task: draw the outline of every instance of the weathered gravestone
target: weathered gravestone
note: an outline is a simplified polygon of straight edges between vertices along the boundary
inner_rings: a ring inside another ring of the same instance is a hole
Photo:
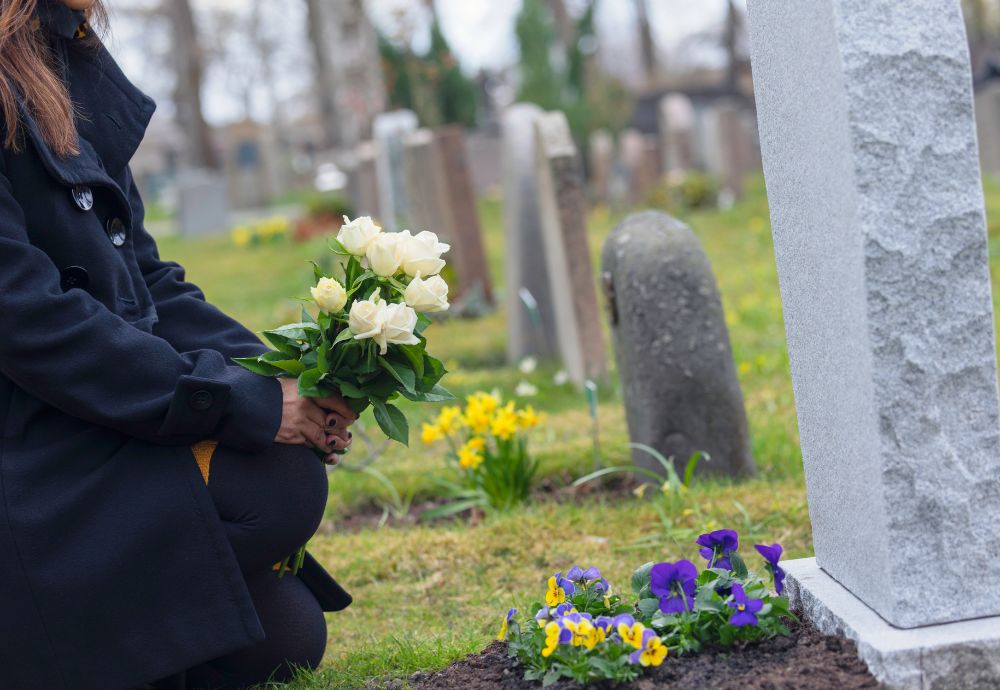
[[[762,148],[800,431],[816,559],[789,563],[794,597],[821,629],[854,637],[869,667],[892,687],[921,688],[997,687],[1000,683],[1000,469],[1000,415],[985,220],[974,123],[968,50],[959,0],[812,0],[749,0],[751,44]]]
[[[478,213],[476,196],[466,150],[464,129],[459,126],[447,126],[437,130],[436,135],[443,165],[443,178],[447,203],[446,210],[450,216],[450,224],[452,229],[453,253],[459,285],[458,292],[466,300],[474,296],[487,306],[492,303],[492,288],[482,236],[482,231]]]
[[[534,104],[517,104],[505,109],[502,118],[503,165],[503,214],[505,245],[505,303],[508,328],[508,359],[514,363],[527,356],[551,358],[557,355],[555,318],[547,272],[538,196],[538,181],[535,169],[535,145],[534,122],[544,112]]]
[[[716,141],[719,148],[717,157],[720,165],[723,183],[736,200],[741,199],[744,194],[744,178],[753,168],[753,144],[746,123],[746,113],[738,103],[724,102],[717,109],[717,120],[718,134]]]
[[[399,110],[381,114],[375,117],[373,123],[373,133],[376,149],[376,161],[377,183],[379,195],[379,217],[386,230],[393,231],[401,230],[407,225],[409,218],[409,210],[404,175],[404,155],[403,140],[406,134],[417,129],[418,121],[415,114],[408,110]]]
[[[378,181],[376,167],[376,149],[371,141],[359,143],[355,150],[351,168],[349,172],[349,188],[354,214],[358,216],[370,216],[375,218],[379,217],[379,202]]]
[[[539,115],[534,122],[536,141],[536,168],[538,176],[538,196],[542,222],[542,232],[560,356],[572,381],[582,385],[587,379],[604,379],[607,372],[607,359],[602,334],[593,272],[586,231],[586,203],[581,165],[565,116],[561,111]]]
[[[656,448],[668,458],[672,457],[682,474],[687,460],[697,451],[707,452],[712,460],[698,465],[701,471],[733,475],[754,473],[742,394],[735,369],[721,301],[711,266],[693,232],[684,224],[663,213],[649,211],[627,217],[605,241],[602,258],[602,276],[609,308],[615,353],[624,394],[630,440]],[[648,453],[635,449],[632,456],[636,464],[660,472],[660,466]]]
[[[651,178],[648,162],[648,149],[646,137],[639,131],[629,128],[622,133],[620,142],[621,160],[627,172],[628,186],[628,199],[633,204],[638,204],[644,201],[647,193],[653,182]]]
[[[180,235],[200,235],[227,231],[229,208],[226,180],[214,172],[199,170],[192,170],[179,175],[176,183],[178,200],[177,211],[177,222]]]
[[[426,129],[420,129],[406,135],[404,139],[404,177],[409,204],[409,224],[414,232],[428,230],[436,233],[446,242],[453,242],[455,234],[451,216],[448,211],[449,199],[444,177],[444,165],[433,131]]]
[[[609,131],[603,129],[594,131],[590,136],[588,145],[589,161],[589,185],[592,199],[597,203],[608,203],[610,196],[610,187],[612,170],[614,163],[614,139]]]
[[[694,125],[694,109],[689,98],[681,94],[668,94],[662,98],[659,104],[658,122],[663,158],[663,170],[668,173],[685,172],[692,170],[695,166],[694,143],[692,129]]]

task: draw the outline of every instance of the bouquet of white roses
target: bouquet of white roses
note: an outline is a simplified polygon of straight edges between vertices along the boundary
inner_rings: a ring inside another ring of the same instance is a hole
[[[310,292],[319,312],[315,318],[304,308],[301,322],[283,326],[263,333],[275,350],[255,357],[234,360],[249,370],[262,375],[296,377],[301,395],[320,398],[337,391],[357,413],[372,405],[376,421],[388,437],[407,444],[410,427],[403,412],[391,402],[401,396],[413,401],[436,402],[454,398],[438,383],[446,371],[440,361],[428,355],[423,332],[431,321],[425,314],[448,310],[448,286],[439,274],[446,262],[440,257],[451,248],[431,232],[384,233],[368,216],[350,220],[345,217],[345,224],[329,246],[336,258],[335,275],[326,275],[314,264],[315,285]]]

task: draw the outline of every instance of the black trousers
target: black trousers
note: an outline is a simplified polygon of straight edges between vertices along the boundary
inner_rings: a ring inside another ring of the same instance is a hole
[[[326,622],[319,603],[303,582],[288,572],[280,579],[272,568],[278,562],[297,551],[317,530],[324,512],[328,495],[328,482],[325,467],[309,449],[275,444],[269,451],[254,455],[220,446],[216,449],[208,469],[208,487],[235,553],[266,635],[262,642],[224,657],[212,660],[187,671],[187,690],[234,690],[268,682],[286,682],[292,678],[296,668],[316,669],[323,657],[327,640]]]

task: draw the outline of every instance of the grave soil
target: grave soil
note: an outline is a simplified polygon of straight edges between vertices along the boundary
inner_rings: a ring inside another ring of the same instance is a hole
[[[745,646],[684,656],[668,656],[662,667],[650,670],[639,680],[625,685],[598,684],[588,687],[604,690],[614,687],[642,690],[711,688],[721,690],[847,690],[881,687],[858,657],[854,643],[842,638],[823,635],[808,623],[790,625],[792,635]],[[494,642],[481,653],[467,657],[439,672],[428,675],[418,674],[410,678],[411,687],[420,690],[514,690],[522,688],[540,688],[542,684],[523,681],[523,670],[508,657],[505,643]],[[571,682],[562,681],[549,687],[555,690],[569,690],[580,687]]]

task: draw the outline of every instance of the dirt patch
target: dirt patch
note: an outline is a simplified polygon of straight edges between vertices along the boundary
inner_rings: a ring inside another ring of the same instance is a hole
[[[792,635],[742,647],[679,657],[668,657],[664,665],[625,687],[641,690],[654,690],[664,688],[711,688],[719,690],[849,690],[881,687],[858,658],[854,643],[838,637],[824,636],[809,624],[792,625]],[[506,645],[496,642],[480,653],[466,658],[435,674],[411,678],[411,687],[421,690],[511,690],[541,686],[523,680],[523,672],[507,655]],[[569,690],[578,686],[567,681],[549,687],[555,690]],[[601,684],[590,687],[605,689],[613,686]]]

